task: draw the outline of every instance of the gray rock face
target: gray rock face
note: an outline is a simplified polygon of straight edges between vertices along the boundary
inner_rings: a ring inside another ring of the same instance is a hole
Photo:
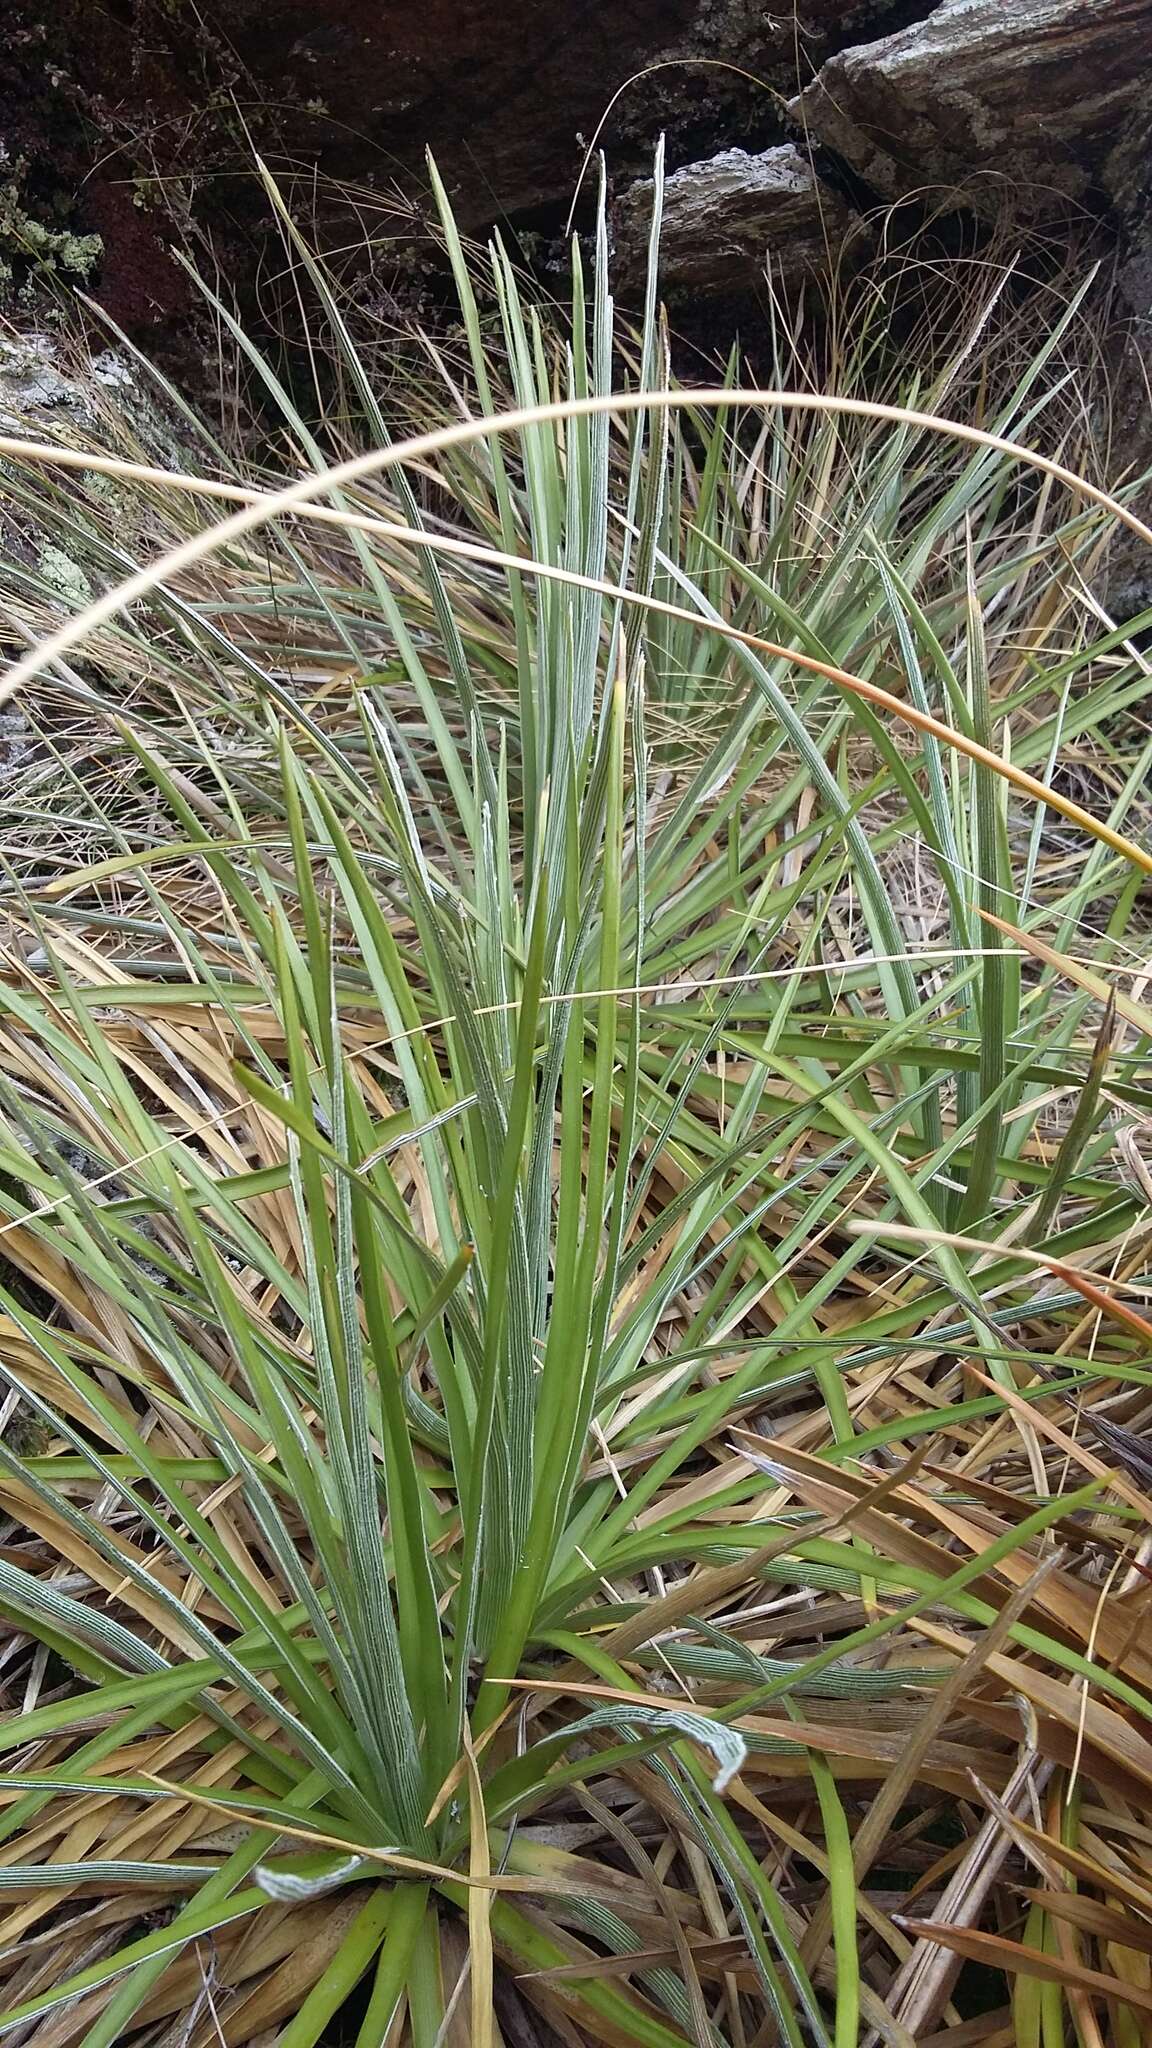
[[[10,432],[38,438],[69,416],[91,425],[97,418],[101,393],[130,393],[135,391],[135,382],[126,365],[111,350],[95,355],[79,370],[63,365],[55,341],[47,334],[35,332],[21,334],[14,332],[0,336],[0,425]]]
[[[770,263],[774,275],[791,284],[808,271],[823,269],[841,240],[850,218],[842,200],[817,178],[805,156],[790,143],[754,155],[735,148],[673,172],[665,183],[660,284],[667,295],[744,293],[755,287]],[[651,180],[630,189],[616,215],[617,271],[622,287],[634,290],[644,275],[653,192]]]
[[[817,138],[839,152],[881,197],[899,197],[925,185],[956,188],[966,202],[991,215],[1007,202],[1033,217],[1058,212],[1093,189],[1128,182],[1132,128],[1146,123],[1152,79],[1152,0],[944,0],[925,19],[900,32],[846,49],[828,60],[795,106]]]

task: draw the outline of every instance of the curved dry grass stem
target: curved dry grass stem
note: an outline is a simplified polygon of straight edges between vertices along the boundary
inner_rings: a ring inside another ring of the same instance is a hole
[[[936,433],[997,451],[1033,468],[1113,515],[1152,548],[1152,529],[1112,495],[1056,461],[1007,438],[936,415],[878,402],[802,392],[715,389],[710,391],[635,392],[553,403],[462,422],[364,453],[274,493],[40,444],[0,439],[0,454],[58,463],[243,503],[241,510],[215,527],[204,529],[99,598],[34,647],[0,679],[0,703],[118,613],[225,544],[282,515],[300,513],[340,525],[583,588],[692,625],[820,675],[992,770],[1034,801],[1042,802],[1149,874],[1152,854],[1047,785],[981,744],[875,685],[803,652],[607,581],[463,541],[313,503],[317,497],[410,461],[521,428],[599,414],[658,409],[749,406],[869,417]]]
[[[891,1241],[912,1246],[945,1245],[998,1259],[1007,1258],[1064,1277],[1074,1274],[1078,1279],[1106,1288],[1115,1284],[1115,1276],[1015,1243],[1009,1244],[970,1234],[910,1226],[886,1220],[848,1220],[844,1226],[848,1235],[879,1241]],[[1129,1291],[1142,1295],[1152,1294],[1152,1285],[1126,1282]]]
[[[529,427],[606,414],[625,414],[648,410],[726,410],[751,407],[867,417],[927,431],[999,452],[1060,482],[1074,494],[1110,513],[1152,548],[1152,528],[1112,495],[1061,464],[1017,442],[959,422],[904,407],[825,394],[773,390],[716,388],[711,390],[631,392],[537,405],[457,423],[359,454],[323,472],[306,476],[279,492],[258,494],[232,517],[193,536],[100,597],[28,653],[0,681],[0,704],[43,668],[81,643],[88,633],[221,546],[254,531],[275,518],[313,504],[317,498],[400,465],[503,434],[513,434]],[[77,462],[75,451],[63,451],[70,467],[101,468],[98,457]],[[153,478],[196,490],[198,483],[180,483],[171,473],[153,472]],[[58,459],[42,447],[38,459]]]
[[[607,103],[588,144],[581,164],[564,230],[565,239],[571,235],[576,211],[587,174],[602,136],[613,111],[623,96],[636,84],[648,77],[666,70],[705,69],[724,71],[755,85],[762,90],[782,108],[786,106],[784,96],[767,81],[749,70],[725,59],[691,56],[681,56],[664,59],[642,67],[625,79],[616,89]]]

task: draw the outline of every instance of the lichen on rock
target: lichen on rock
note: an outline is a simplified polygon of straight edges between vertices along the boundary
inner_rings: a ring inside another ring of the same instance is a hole
[[[0,139],[0,306],[7,296],[29,297],[45,279],[60,274],[73,281],[89,278],[98,266],[104,250],[100,235],[78,233],[66,224],[50,225],[30,208],[25,187],[27,163],[23,157],[13,157]]]
[[[46,543],[40,547],[38,559],[39,572],[45,583],[73,609],[79,610],[92,601],[92,586],[82,567],[60,547],[53,543]]]

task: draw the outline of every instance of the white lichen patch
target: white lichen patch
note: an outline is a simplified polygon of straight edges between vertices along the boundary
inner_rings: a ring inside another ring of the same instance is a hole
[[[39,571],[44,580],[75,610],[81,610],[92,601],[93,591],[89,579],[80,565],[62,549],[53,543],[46,543],[40,549],[38,559]]]

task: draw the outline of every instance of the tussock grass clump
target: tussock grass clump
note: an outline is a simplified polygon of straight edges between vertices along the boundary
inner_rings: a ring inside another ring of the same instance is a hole
[[[308,421],[238,326],[233,330],[279,416],[260,469],[201,439],[194,469],[159,475],[143,447],[4,453],[11,517],[80,567],[95,597],[71,623],[26,551],[14,557],[7,614],[59,784],[51,805],[14,823],[0,1013],[5,1684],[0,1824],[0,2032],[41,2047],[258,2041],[687,2043],[1028,2042],[1140,2040],[1148,2011],[1152,1663],[1141,1624],[1149,1593],[1147,1044],[1146,662],[1094,593],[1118,511],[1088,474],[1083,410],[1068,377],[1076,298],[1024,357],[992,287],[954,343],[885,386],[867,322],[816,393],[781,329],[775,386],[674,395],[653,277],[640,336],[614,333],[604,218],[563,329],[533,306],[498,244],[481,288],[443,205],[463,356],[412,402],[423,435],[395,440],[326,275],[287,219],[284,231],[370,441],[368,457]]]

